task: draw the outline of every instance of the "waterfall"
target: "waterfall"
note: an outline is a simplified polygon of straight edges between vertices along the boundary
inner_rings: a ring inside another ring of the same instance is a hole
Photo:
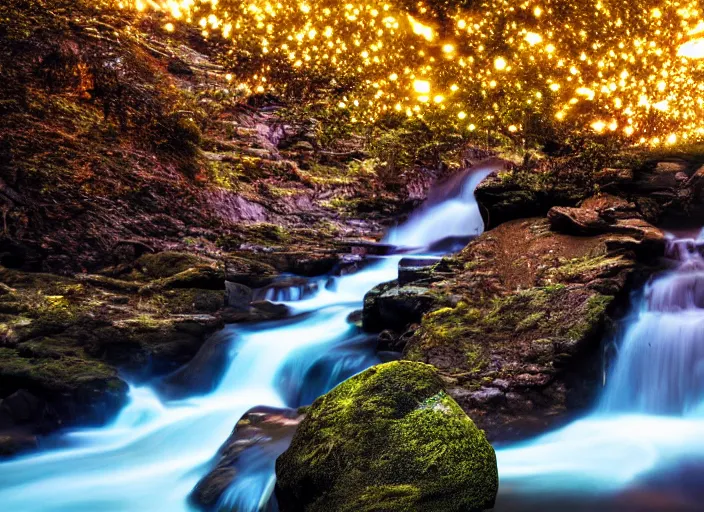
[[[420,249],[432,248],[434,243],[453,238],[464,239],[464,245],[471,237],[480,235],[484,227],[482,219],[474,197],[474,191],[480,182],[494,170],[494,166],[486,166],[479,169],[474,169],[456,187],[452,181],[447,188],[450,195],[440,200],[433,201],[432,199],[411,216],[405,224],[390,232],[386,237],[385,242],[396,246]]]
[[[676,270],[646,286],[637,319],[628,330],[621,345],[617,362],[604,396],[602,407],[605,412],[631,411],[652,414],[688,415],[704,401],[704,260],[694,239],[671,240],[667,251],[679,264]]]
[[[628,512],[702,510],[699,489],[704,461],[704,263],[699,240],[670,237],[666,256],[672,260],[674,268],[646,285],[635,301],[618,348],[615,364],[608,377],[601,401],[593,413],[557,431],[542,436],[535,440],[497,451],[502,489],[496,511],[554,511],[569,510]],[[648,489],[650,500],[642,498],[643,489]]]
[[[229,325],[224,332],[233,338],[229,365],[220,383],[211,393],[182,400],[163,401],[150,387],[131,387],[130,402],[113,423],[102,428],[78,430],[60,435],[60,447],[0,464],[0,509],[4,512],[173,512],[192,510],[186,498],[196,484],[210,469],[213,457],[244,413],[256,406],[293,407],[310,402],[345,379],[379,362],[367,337],[348,321],[349,314],[361,309],[364,294],[376,285],[396,278],[400,255],[377,260],[359,273],[335,278],[333,283],[315,279],[307,285],[291,281],[289,286],[279,283],[262,291],[262,298],[284,301],[295,316],[287,320],[256,325]],[[416,247],[421,250],[446,237],[479,234],[484,228],[473,195],[474,187],[494,168],[484,167],[463,177],[462,192],[451,197],[452,208],[434,203],[388,236],[399,245]],[[273,487],[275,454],[286,446],[276,446],[267,453],[252,451],[237,466],[238,477],[222,496],[220,506],[245,512],[266,510]]]

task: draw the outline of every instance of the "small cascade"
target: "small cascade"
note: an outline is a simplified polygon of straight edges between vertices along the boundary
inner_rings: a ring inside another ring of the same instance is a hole
[[[603,412],[635,412],[653,414],[685,415],[699,406],[704,399],[704,260],[695,239],[672,239],[669,244],[667,255],[678,263],[677,269],[646,286],[637,319],[627,331],[623,340],[615,367],[604,395],[602,406]]]
[[[260,289],[255,290],[253,298],[256,300],[264,300],[274,302],[294,302],[304,300],[312,297],[316,295],[320,289],[328,285],[329,278],[314,278],[310,279],[291,276],[276,281],[272,284]]]
[[[419,250],[428,249],[432,252],[446,252],[462,248],[468,240],[482,233],[484,224],[474,196],[474,191],[481,181],[497,168],[496,164],[488,164],[482,167],[470,170],[462,177],[452,180],[443,188],[447,195],[443,195],[442,200],[437,200],[438,192],[432,193],[428,202],[410,217],[406,223],[389,233],[384,242],[392,245]],[[446,246],[442,244],[443,240],[450,240],[450,244]]]
[[[359,272],[334,278],[308,279],[288,277],[256,292],[255,299],[285,302],[293,316],[287,320],[257,324],[227,326],[222,332],[234,340],[222,378],[207,394],[163,402],[151,387],[131,388],[131,402],[110,426],[61,435],[60,448],[0,464],[0,508],[4,512],[73,512],[101,510],[115,512],[192,512],[188,495],[211,467],[214,456],[241,416],[258,405],[279,408],[307,404],[342,381],[379,362],[373,342],[348,318],[362,307],[364,295],[376,285],[396,279],[401,255],[392,255],[372,261]],[[460,191],[453,194],[449,208],[436,200],[389,237],[401,246],[429,247],[446,237],[479,235],[484,226],[473,197],[474,187],[497,166],[486,167],[457,178],[453,187]],[[218,508],[243,512],[270,512],[276,501],[271,499],[274,481],[274,461],[287,445],[284,441],[269,444],[267,449],[249,451],[233,469],[237,477],[222,495]]]
[[[701,510],[704,458],[704,263],[702,239],[669,239],[666,257],[672,261],[673,269],[651,281],[637,297],[631,314],[625,321],[625,330],[619,344],[614,367],[609,373],[600,405],[593,413],[562,428],[531,441],[497,451],[501,488],[496,508],[497,512],[560,512],[564,510],[615,512],[662,512]]]

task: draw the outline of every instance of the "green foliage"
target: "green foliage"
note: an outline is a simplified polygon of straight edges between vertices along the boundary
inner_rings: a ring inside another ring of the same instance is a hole
[[[425,120],[394,117],[388,119],[370,128],[369,149],[372,156],[379,161],[376,170],[379,181],[387,187],[392,188],[400,182],[403,175],[420,166],[435,168],[441,165],[447,155],[458,151],[466,140],[449,126],[446,119],[440,116],[428,116]]]

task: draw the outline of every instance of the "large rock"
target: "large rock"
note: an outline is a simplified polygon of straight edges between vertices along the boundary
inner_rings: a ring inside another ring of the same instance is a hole
[[[211,370],[223,367],[226,357],[211,344],[202,350],[205,340],[223,325],[224,284],[218,289],[161,286],[163,282],[188,272],[194,260],[189,255],[161,253],[162,261],[155,255],[145,256],[128,275],[120,274],[116,277],[83,274],[75,278],[10,270],[0,267],[0,409],[0,434],[3,438],[1,450],[3,454],[33,446],[32,439],[62,427],[93,425],[110,421],[126,402],[128,387],[121,377],[127,375],[134,382],[173,372],[199,354],[198,359],[173,377],[180,387],[177,394],[187,391],[206,391],[212,387]],[[247,311],[245,320],[254,316]]]
[[[662,234],[642,219],[620,217],[617,209],[614,221],[604,220],[603,230],[578,235],[555,231],[547,219],[518,220],[505,223],[474,240],[460,253],[445,261],[450,270],[444,281],[433,284],[438,303],[447,305],[426,314],[404,349],[404,358],[434,365],[449,387],[450,393],[492,440],[514,439],[535,433],[592,404],[601,383],[600,343],[620,307],[627,302],[630,290],[652,272],[646,264],[648,258],[656,262],[663,249],[652,240],[662,240]],[[598,201],[585,202],[598,218]]]
[[[293,409],[277,409],[266,407],[256,407],[248,412],[240,419],[231,435],[218,451],[214,468],[197,484],[190,496],[191,501],[199,508],[206,510],[213,510],[225,492],[242,472],[273,471],[276,459],[288,446],[295,431],[303,416]],[[265,510],[270,511],[269,506]]]
[[[443,384],[431,366],[410,362],[393,362],[371,368],[338,386],[313,404],[295,434],[290,447],[276,462],[277,485],[276,492],[281,512],[354,512],[422,510],[426,512],[477,512],[493,507],[498,487],[498,475],[494,451],[482,432],[443,389]]]
[[[510,220],[543,215],[553,206],[573,206],[591,193],[588,171],[575,169],[575,163],[567,158],[555,158],[518,165],[509,165],[503,170],[493,173],[480,183],[474,192],[487,230]]]
[[[172,399],[211,392],[220,382],[231,359],[230,352],[237,336],[229,329],[223,329],[208,338],[192,360],[157,382],[157,389],[165,396]]]
[[[578,157],[551,158],[519,165],[508,166],[505,170],[492,174],[477,187],[476,196],[487,227],[492,228],[510,220],[545,215],[551,208],[560,207],[571,208],[594,194],[595,190],[605,192],[625,203],[647,221],[653,223],[667,217],[686,218],[691,222],[691,217],[704,218],[703,183],[696,158],[689,160],[672,159],[659,161],[650,159],[644,154],[644,161],[640,163],[633,162],[632,167],[606,168],[594,173],[590,168],[593,164]],[[609,219],[592,217],[595,210],[591,205],[587,210],[576,212],[564,209],[560,212],[562,217],[572,216],[571,223],[591,232]],[[624,212],[621,204],[621,212],[603,212],[607,215]]]
[[[397,280],[379,285],[366,294],[364,299],[363,316],[363,327],[366,331],[377,332],[386,329],[402,330],[410,324],[417,323],[421,320],[423,314],[432,309],[437,303],[437,298],[429,287],[410,284],[399,286]]]

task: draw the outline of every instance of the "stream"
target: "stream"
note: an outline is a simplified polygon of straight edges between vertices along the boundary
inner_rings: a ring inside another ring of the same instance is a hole
[[[212,467],[213,457],[244,413],[258,405],[290,409],[309,403],[349,377],[379,362],[372,341],[347,318],[362,307],[363,296],[376,285],[396,278],[401,254],[376,259],[356,274],[332,278],[313,295],[285,302],[293,314],[287,320],[247,325],[230,325],[224,328],[229,340],[229,365],[217,388],[207,395],[165,402],[150,386],[131,386],[129,403],[111,424],[101,428],[75,430],[48,440],[43,451],[0,464],[0,509],[4,512],[173,512],[194,510],[186,498],[194,487]],[[595,511],[702,510],[704,470],[704,263],[695,240],[672,239],[669,255],[680,263],[676,269],[650,283],[634,301],[632,314],[627,319],[617,361],[609,376],[599,407],[591,414],[563,428],[528,442],[497,449],[501,485],[495,511]],[[469,174],[446,196],[422,207],[404,224],[390,231],[385,242],[421,255],[439,255],[442,240],[466,240],[481,233],[483,225],[472,191],[492,169],[489,165]],[[275,457],[253,458],[225,493],[220,504],[226,509],[254,512],[265,508],[273,491]]]

